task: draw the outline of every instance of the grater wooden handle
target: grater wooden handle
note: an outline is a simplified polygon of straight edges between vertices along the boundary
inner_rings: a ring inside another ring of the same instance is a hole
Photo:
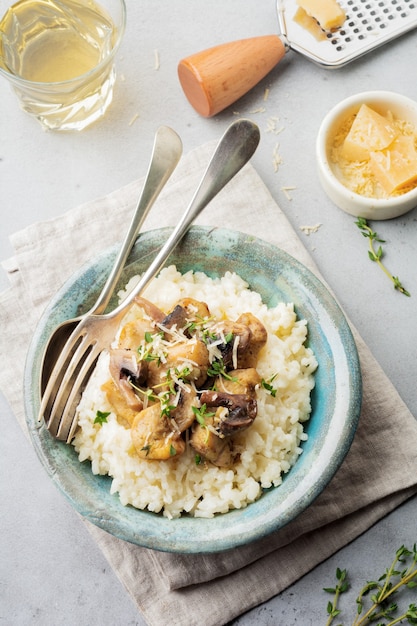
[[[281,39],[276,35],[270,35],[241,40],[219,45],[192,55],[181,60],[178,66],[178,76],[184,92],[189,101],[199,114],[205,117],[211,117],[223,110],[245,94],[272,70],[285,54],[286,48]]]

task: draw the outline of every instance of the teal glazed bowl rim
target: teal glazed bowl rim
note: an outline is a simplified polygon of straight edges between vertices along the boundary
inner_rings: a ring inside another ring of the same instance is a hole
[[[311,271],[285,252],[266,242],[249,235],[230,230],[205,227],[192,227],[167,264],[176,264],[180,271],[203,271],[211,276],[219,276],[228,271],[235,271],[247,281],[252,289],[259,292],[267,305],[274,306],[280,301],[293,302],[298,316],[308,320],[308,341],[318,360],[315,389],[312,394],[312,414],[305,428],[309,438],[302,444],[303,452],[296,463],[285,476],[281,485],[265,491],[257,501],[247,506],[209,519],[186,516],[172,520],[152,512],[139,510],[121,504],[117,494],[110,494],[110,477],[92,475],[89,462],[80,463],[73,447],[52,438],[45,426],[37,421],[40,403],[39,390],[41,360],[45,345],[53,329],[61,322],[89,310],[96,298],[112,266],[118,247],[114,247],[92,261],[70,278],[49,304],[36,329],[27,356],[24,378],[24,394],[27,425],[35,450],[50,477],[77,511],[89,521],[118,538],[146,548],[179,553],[211,553],[226,550],[254,541],[282,528],[305,510],[326,487],[342,463],[351,445],[359,419],[362,396],[360,365],[355,342],[345,316],[329,291]],[[171,232],[168,227],[140,234],[119,283],[121,288],[132,275],[142,272]],[[108,309],[116,305],[115,295]]]

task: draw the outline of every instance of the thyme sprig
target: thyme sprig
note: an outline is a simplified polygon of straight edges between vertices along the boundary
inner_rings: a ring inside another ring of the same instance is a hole
[[[333,601],[329,601],[327,607],[327,612],[329,616],[326,626],[330,625],[333,619],[339,615],[341,611],[338,607],[338,603],[340,595],[345,592],[349,589],[349,583],[347,579],[347,570],[342,570],[339,568],[337,568],[336,573],[336,578],[338,582],[335,587],[331,588],[324,588],[324,591],[334,594]]]
[[[398,615],[399,607],[398,602],[393,602],[393,596],[403,589],[417,589],[417,544],[410,550],[403,545],[397,551],[394,559],[391,564],[377,580],[367,582],[360,591],[356,599],[357,614],[351,626],[363,626],[377,621],[377,626],[393,626],[406,620],[410,624],[417,624],[417,605],[413,602]],[[339,616],[341,612],[338,606],[340,595],[349,589],[349,583],[346,570],[336,569],[336,576],[338,583],[334,588],[325,588],[324,591],[334,594],[333,600],[328,603],[327,608],[328,619],[325,626],[330,626],[335,618]],[[370,593],[370,606],[366,608],[365,603]],[[380,619],[388,619],[390,622],[381,622]]]
[[[381,239],[378,235],[368,224],[366,218],[359,217],[355,223],[361,231],[363,236],[369,239],[369,246],[368,255],[371,261],[376,262],[377,264],[392,282],[395,289],[407,296],[410,297],[411,294],[406,290],[397,276],[393,276],[382,261],[384,253],[381,245],[380,244],[376,250],[374,246],[374,242],[381,243],[385,243],[385,240]]]

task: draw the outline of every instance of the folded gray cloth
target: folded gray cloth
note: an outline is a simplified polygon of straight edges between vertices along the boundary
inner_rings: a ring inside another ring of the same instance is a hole
[[[262,540],[215,555],[183,555],[157,552],[126,543],[85,521],[92,536],[133,598],[147,623],[154,626],[175,625],[218,626],[275,595],[357,536],[390,511],[417,492],[417,423],[355,330],[353,329],[360,356],[364,391],[362,412],[358,430],[346,459],[330,484],[311,506],[292,523]],[[106,197],[77,208],[54,220],[35,224],[11,237],[16,256],[2,263],[10,275],[11,287],[0,296],[0,349],[4,365],[0,373],[0,386],[24,430],[25,424],[21,383],[26,353],[31,334],[46,304],[67,278],[94,255],[123,238],[138,198],[142,182],[138,181]],[[318,275],[317,269],[292,228],[251,165],[247,165],[200,216],[196,223],[236,229],[263,238],[288,252]],[[195,189],[213,151],[213,144],[208,144],[197,149],[184,158],[146,221],[146,230],[175,224]],[[8,349],[10,343],[14,346],[12,363],[7,366],[12,357]]]

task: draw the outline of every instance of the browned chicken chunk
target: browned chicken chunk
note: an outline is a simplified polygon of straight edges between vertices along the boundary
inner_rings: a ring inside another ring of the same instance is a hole
[[[148,376],[147,383],[150,388],[159,390],[163,389],[167,382],[167,376],[168,370],[177,370],[181,372],[185,366],[189,369],[188,373],[182,375],[185,380],[194,382],[197,387],[202,385],[205,381],[207,377],[207,370],[209,366],[209,355],[207,347],[202,341],[196,339],[178,344],[168,348],[165,355],[166,359],[165,364],[155,360],[148,363]]]
[[[267,340],[267,332],[263,324],[251,313],[244,313],[238,318],[237,323],[243,324],[250,330],[250,338],[248,344],[243,348],[238,350],[237,368],[242,369],[256,367],[260,352]]]
[[[215,465],[221,467],[228,467],[232,465],[234,460],[232,452],[232,442],[230,438],[221,438],[211,431],[207,426],[213,426],[214,422],[214,417],[205,419],[206,425],[204,426],[196,422],[193,427],[190,439],[190,443],[194,450],[203,457]]]
[[[132,442],[139,457],[151,460],[167,460],[175,456],[183,453],[185,449],[185,443],[177,429],[173,428],[171,421],[168,417],[161,413],[161,405],[157,403],[148,407],[137,414],[133,422],[131,430]]]

